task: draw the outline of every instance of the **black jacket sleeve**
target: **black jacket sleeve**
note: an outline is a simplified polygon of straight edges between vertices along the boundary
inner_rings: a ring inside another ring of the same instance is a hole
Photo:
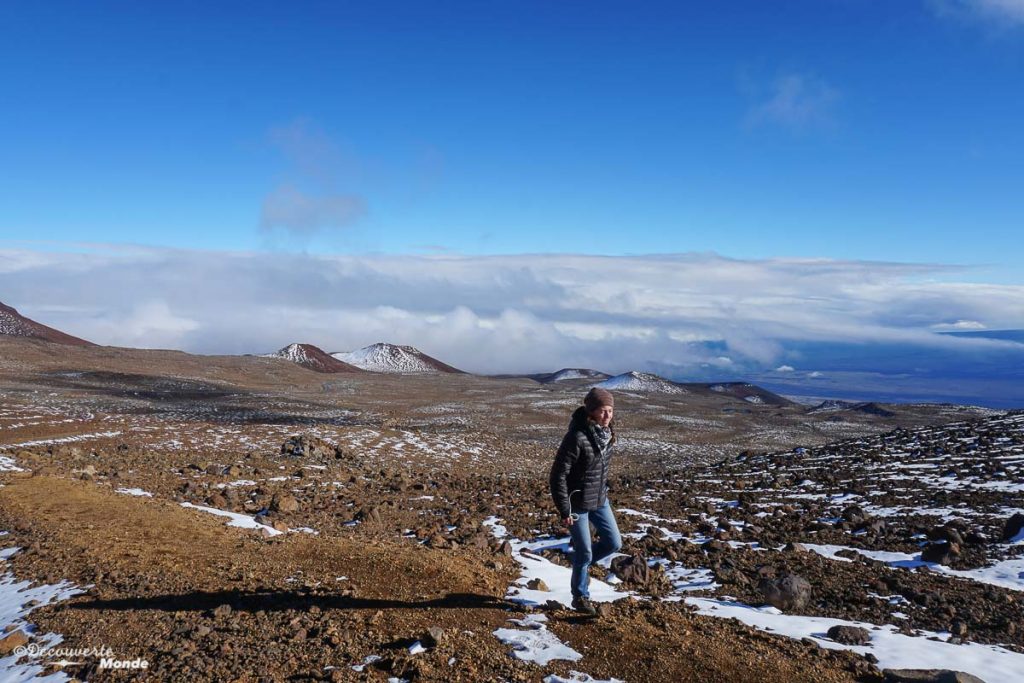
[[[568,476],[579,455],[579,446],[574,431],[569,431],[564,437],[558,450],[550,472],[549,482],[552,498],[561,518],[569,517],[570,509],[568,482]]]

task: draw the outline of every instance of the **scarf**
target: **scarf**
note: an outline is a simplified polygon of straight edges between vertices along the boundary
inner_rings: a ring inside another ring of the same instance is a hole
[[[592,423],[591,427],[592,427],[595,439],[596,442],[600,450],[600,454],[602,457],[607,453],[612,434],[611,429],[606,427],[602,427],[596,423]]]

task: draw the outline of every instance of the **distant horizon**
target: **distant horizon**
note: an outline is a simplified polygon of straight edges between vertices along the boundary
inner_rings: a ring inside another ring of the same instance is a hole
[[[632,372],[643,372],[657,375],[681,384],[751,384],[798,403],[809,405],[831,400],[896,404],[934,403],[978,406],[1003,410],[1024,409],[1024,396],[1001,397],[983,393],[930,393],[928,388],[905,383],[895,388],[862,388],[848,375],[843,379],[831,379],[824,372],[804,373],[803,381],[794,377],[791,381],[783,382],[764,373],[728,374],[714,375],[704,374],[690,375],[675,373],[660,374],[653,368],[644,369],[647,363],[641,361],[627,370],[609,371],[600,367],[576,365],[518,370],[497,373],[487,372],[470,372],[478,376],[502,378],[509,377],[527,377],[557,373],[564,370],[592,370],[612,378]],[[272,351],[251,351],[238,354],[211,352],[196,352],[180,348],[155,348],[108,345],[100,345],[134,350],[171,351],[186,353],[191,355],[268,357],[295,344],[310,344],[330,355],[351,353],[377,344],[410,347],[441,362],[459,368],[459,360],[428,353],[416,345],[404,342],[383,339],[346,350],[331,350],[311,341],[293,341]],[[1024,338],[1024,330],[989,330],[984,332],[972,331],[971,335],[990,333],[998,337]],[[829,380],[828,385],[823,386],[822,380]]]

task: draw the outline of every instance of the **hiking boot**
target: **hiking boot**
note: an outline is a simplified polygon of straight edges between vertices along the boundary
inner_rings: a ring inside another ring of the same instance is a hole
[[[580,613],[592,616],[597,615],[597,610],[587,597],[580,596],[573,598],[571,605],[574,610]]]

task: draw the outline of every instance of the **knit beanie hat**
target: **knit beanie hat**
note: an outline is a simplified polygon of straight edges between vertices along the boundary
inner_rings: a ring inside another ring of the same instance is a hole
[[[584,399],[583,403],[588,413],[591,413],[601,407],[606,406],[614,408],[614,399],[612,393],[606,390],[598,387],[593,387],[588,393]]]

